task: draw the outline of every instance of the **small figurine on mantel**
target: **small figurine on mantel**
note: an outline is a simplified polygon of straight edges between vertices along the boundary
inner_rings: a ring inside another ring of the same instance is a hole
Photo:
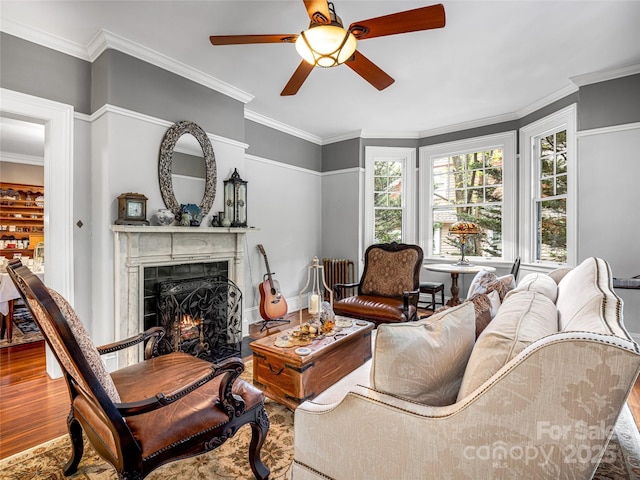
[[[192,204],[181,204],[181,211],[179,221],[180,226],[200,226],[202,219],[202,213],[199,206]]]
[[[186,212],[183,211],[180,216],[179,226],[191,226],[191,224],[192,218],[190,213]]]

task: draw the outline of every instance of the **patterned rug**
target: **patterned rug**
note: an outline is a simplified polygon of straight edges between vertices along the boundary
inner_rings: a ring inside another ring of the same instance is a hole
[[[70,477],[64,477],[62,470],[69,456],[70,444],[66,435],[0,461],[0,470],[5,480],[52,480],[56,479],[107,480],[117,480],[116,471],[100,458],[85,440],[85,452],[77,473]],[[212,452],[166,465],[154,471],[146,478],[150,480],[198,479],[219,480],[253,479],[248,462],[247,455],[251,434],[250,426],[245,425],[227,442]],[[624,407],[604,457],[593,478],[597,480],[640,480],[640,435],[629,409]],[[290,466],[293,460],[293,411],[270,400],[265,403],[271,424],[270,430],[262,450],[262,460],[271,470],[270,480],[290,480]],[[252,362],[248,361],[242,378],[250,380],[252,376]]]
[[[117,480],[117,474],[109,464],[101,459],[85,439],[85,452],[76,474],[69,477],[63,475],[62,470],[70,455],[70,443],[66,435],[0,461],[0,477],[4,480],[58,480],[68,479],[91,480]],[[153,471],[146,479],[151,480],[200,479],[217,480],[254,479],[248,460],[248,452],[251,435],[250,425],[245,425],[230,439],[217,449],[202,455],[165,465]],[[288,472],[293,459],[293,412],[277,403],[267,399],[265,406],[270,422],[269,432],[261,451],[261,458],[271,471],[270,480],[285,480],[290,478]],[[241,378],[251,381],[252,375],[252,362],[248,361]]]
[[[15,300],[14,305],[13,322],[12,341],[10,342],[5,338],[0,339],[0,348],[14,346],[44,340],[30,313],[21,300]]]

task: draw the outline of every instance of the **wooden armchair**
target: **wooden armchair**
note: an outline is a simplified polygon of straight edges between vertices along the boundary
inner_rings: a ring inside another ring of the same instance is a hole
[[[335,296],[333,309],[336,314],[371,321],[377,324],[412,321],[417,319],[417,304],[419,297],[419,278],[423,257],[423,252],[420,246],[394,243],[384,244],[375,244],[368,247],[365,253],[365,263],[364,270],[359,283],[334,285]],[[343,299],[345,289],[357,287],[357,294]]]
[[[257,479],[267,479],[270,471],[260,460],[260,451],[269,429],[269,420],[264,408],[264,397],[261,391],[239,378],[244,368],[241,358],[230,358],[218,364],[213,364],[181,352],[154,357],[158,342],[164,335],[164,329],[156,327],[129,339],[96,348],[91,342],[83,326],[66,300],[54,291],[46,288],[35,275],[18,260],[10,263],[7,270],[63,370],[71,400],[68,427],[72,445],[72,455],[64,470],[66,476],[76,472],[83,453],[83,431],[99,455],[116,469],[120,479],[141,479],[162,464],[207,452],[220,446],[243,425],[250,424],[252,432],[248,455],[250,468]],[[146,341],[144,361],[108,374],[99,355],[136,345]]]

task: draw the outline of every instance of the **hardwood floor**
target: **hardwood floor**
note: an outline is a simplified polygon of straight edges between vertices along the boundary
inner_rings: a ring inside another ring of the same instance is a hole
[[[69,409],[69,398],[65,382],[62,378],[51,380],[46,373],[44,341],[0,349],[0,389],[1,393],[0,412],[0,458],[6,457],[67,433],[66,420]]]
[[[7,457],[67,433],[66,420],[69,409],[68,393],[63,378],[52,380],[46,375],[45,366],[44,341],[24,345],[0,349],[0,459]],[[290,327],[292,324],[268,323],[268,328],[261,331],[261,324],[250,325],[249,334],[243,343],[242,354],[243,358],[249,358],[250,352],[247,345],[250,341]],[[628,401],[637,425],[640,429],[640,377],[636,382]],[[286,316],[295,324],[298,319],[297,312]]]

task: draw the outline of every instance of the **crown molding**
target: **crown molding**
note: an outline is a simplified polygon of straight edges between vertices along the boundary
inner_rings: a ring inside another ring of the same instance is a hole
[[[14,153],[12,152],[0,151],[0,161],[4,162],[25,164],[32,165],[40,166],[44,166],[44,157]]]
[[[374,139],[382,139],[386,138],[399,139],[420,139],[420,132],[416,131],[407,132],[395,131],[397,132],[386,131],[362,130],[362,134],[361,138]]]
[[[640,73],[640,63],[636,63],[618,67],[570,77],[570,80],[578,87],[584,86],[605,81],[611,80],[622,77]]]
[[[87,48],[89,56],[92,62],[96,59],[106,50],[110,48],[132,56],[217,91],[246,104],[254,98],[254,96],[218,79],[158,52],[104,29],[100,29],[88,44]]]
[[[280,131],[302,139],[319,145],[323,145],[322,138],[297,128],[270,118],[253,111],[245,109],[244,119],[246,119]]]
[[[367,139],[414,139],[416,140],[420,138],[420,132],[416,131],[403,132],[399,131],[385,131],[367,130],[363,129],[324,138],[322,141],[322,145],[326,145],[358,138]]]
[[[480,119],[446,126],[433,129],[420,131],[419,134],[420,139],[448,133],[457,132],[490,125],[516,120],[520,117],[515,113],[508,113],[502,115],[491,117],[487,117]]]
[[[578,88],[574,85],[567,85],[559,90],[548,95],[517,111],[516,114],[519,119],[524,117],[549,105],[578,91]]]
[[[3,19],[0,23],[0,30],[6,33],[23,39],[28,41],[75,57],[89,62],[90,60],[86,47],[82,45],[51,34],[35,28],[7,19]]]
[[[322,145],[325,145],[353,139],[361,138],[363,134],[363,130],[357,130],[346,133],[324,138],[322,141]]]

